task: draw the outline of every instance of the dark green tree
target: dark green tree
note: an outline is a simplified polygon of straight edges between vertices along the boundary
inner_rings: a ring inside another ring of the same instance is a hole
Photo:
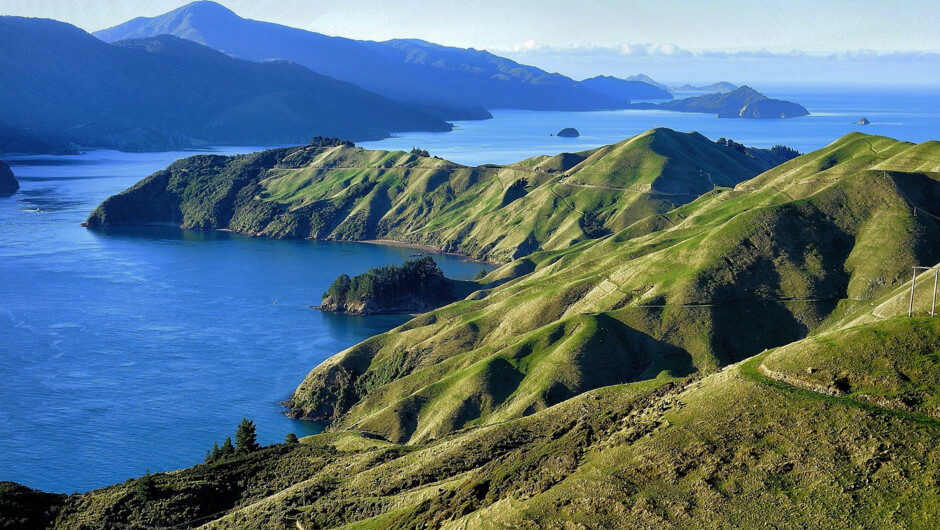
[[[285,442],[287,444],[295,444],[299,443],[299,439],[295,433],[291,432],[286,435]]]
[[[220,450],[219,456],[222,457],[231,455],[236,453],[235,447],[232,443],[231,437],[227,437],[222,446]]]
[[[241,454],[248,453],[258,450],[260,447],[257,442],[256,427],[253,421],[243,418],[237,428],[235,442],[236,448],[236,452]]]
[[[136,488],[136,492],[137,498],[143,502],[148,502],[155,497],[157,490],[152,475],[147,468],[146,474],[137,481]]]

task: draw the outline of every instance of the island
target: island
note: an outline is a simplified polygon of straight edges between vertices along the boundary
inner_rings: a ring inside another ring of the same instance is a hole
[[[687,84],[680,87],[675,87],[670,90],[674,92],[708,92],[727,93],[735,90],[739,87],[729,82],[725,81],[715,83],[705,86],[694,86],[690,84]]]
[[[559,137],[574,138],[581,136],[578,130],[574,128],[569,127],[563,129],[555,135]]]
[[[0,161],[0,197],[5,197],[12,196],[19,188],[19,184],[12,171],[6,163]]]
[[[657,104],[647,103],[640,103],[632,104],[630,108],[668,110],[682,112],[714,113],[718,118],[742,118],[753,119],[792,118],[808,115],[809,111],[805,107],[790,101],[769,98],[750,87],[745,85],[729,93],[718,93],[669,101]]]
[[[401,266],[391,265],[370,269],[365,273],[350,278],[347,274],[340,275],[323,295],[323,300],[318,310],[359,315],[401,313],[425,312],[454,301],[454,288],[432,257],[424,256],[406,262]]]
[[[866,117],[862,117],[856,124],[861,125],[868,125],[871,123]]]

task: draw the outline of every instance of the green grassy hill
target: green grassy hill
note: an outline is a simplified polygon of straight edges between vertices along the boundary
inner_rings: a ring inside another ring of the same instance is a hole
[[[921,274],[915,294],[915,318],[907,319],[912,266],[940,263],[936,201],[940,155],[934,143],[917,145],[854,133],[731,188],[722,186],[670,211],[649,215],[612,234],[514,260],[484,278],[484,289],[333,356],[312,371],[293,395],[294,414],[333,419],[328,433],[156,477],[156,496],[144,502],[136,494],[136,481],[66,498],[5,486],[0,509],[36,521],[45,512],[58,528],[120,524],[292,528],[491,528],[728,527],[783,526],[908,528],[931,526],[940,514],[936,488],[940,467],[935,448],[940,440],[940,319],[927,317],[934,273]],[[567,173],[599,152],[527,161]],[[613,163],[604,166],[620,184],[655,183]],[[650,154],[633,160],[653,168],[659,160]]]
[[[543,249],[564,249],[575,243],[620,230],[649,215],[665,212],[719,186],[731,186],[785,161],[768,150],[750,149],[743,152],[717,144],[696,133],[683,134],[667,129],[656,129],[617,144],[589,151],[537,157],[506,166],[466,167],[416,151],[412,153],[363,150],[339,141],[232,157],[198,156],[177,162],[105,202],[88,218],[88,226],[169,222],[196,229],[225,228],[249,234],[273,237],[351,240],[388,239],[425,244],[495,262],[507,261]]]
[[[918,146],[888,139],[852,134],[822,150],[788,162],[730,190],[719,190],[653,219],[645,219],[616,234],[554,252],[540,252],[501,268],[486,279],[494,286],[338,354],[312,371],[294,394],[295,415],[333,419],[336,427],[370,430],[399,443],[437,437],[461,428],[519,418],[601,386],[651,379],[662,373],[680,376],[716,368],[803,338],[834,319],[845,319],[846,307],[863,305],[889,295],[909,278],[911,265],[940,262],[940,224],[928,215],[914,215],[913,207],[940,185],[930,173],[884,172],[871,168]],[[903,189],[920,189],[919,197]]]

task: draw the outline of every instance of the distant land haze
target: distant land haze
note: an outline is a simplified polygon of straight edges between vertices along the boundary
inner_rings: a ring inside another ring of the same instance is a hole
[[[382,42],[362,41],[330,36],[281,25],[242,18],[222,5],[209,1],[192,3],[157,17],[137,18],[112,28],[95,32],[96,36],[108,42],[167,34],[194,41],[237,57],[253,60],[286,59],[307,67],[316,72],[349,82],[392,99],[425,107],[445,119],[464,119],[481,115],[479,108],[512,108],[534,110],[591,110],[623,108],[623,101],[581,86],[571,78],[515,62],[482,50],[447,47],[416,39],[399,39]]]
[[[261,63],[236,59],[196,43],[167,35],[108,44],[71,25],[50,20],[0,17],[0,114],[14,133],[19,130],[96,147],[110,147],[131,151],[172,149],[205,143],[240,145],[306,142],[314,133],[369,140],[386,137],[393,131],[449,131],[452,125],[419,109],[386,98],[285,61]],[[2,146],[16,141],[0,141]]]

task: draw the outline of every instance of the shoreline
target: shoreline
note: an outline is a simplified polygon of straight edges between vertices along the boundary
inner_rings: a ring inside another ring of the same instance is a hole
[[[365,239],[361,240],[349,239],[321,239],[309,237],[305,238],[280,238],[259,234],[255,234],[243,232],[229,228],[219,228],[197,229],[171,222],[150,222],[119,224],[104,224],[90,227],[86,220],[79,225],[87,229],[117,227],[154,226],[176,227],[183,230],[200,231],[217,231],[240,235],[253,238],[261,238],[277,240],[285,240],[294,239],[299,240],[371,244],[419,250],[431,255],[446,255],[462,257],[467,262],[486,264],[498,268],[505,264],[486,260],[477,259],[467,254],[458,252],[443,252],[437,247],[430,245],[406,242],[388,239]]]

